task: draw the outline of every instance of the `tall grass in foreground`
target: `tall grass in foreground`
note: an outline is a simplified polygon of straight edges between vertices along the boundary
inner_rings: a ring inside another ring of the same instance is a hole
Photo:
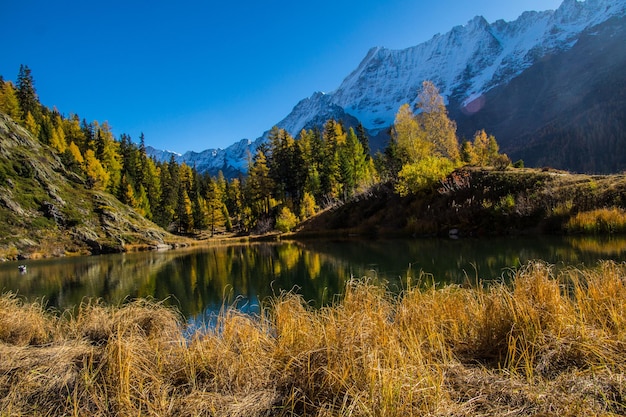
[[[180,314],[158,303],[141,301],[114,308],[95,303],[81,305],[76,314],[53,314],[39,304],[27,304],[9,293],[0,298],[0,416],[412,416],[624,415],[626,411],[626,265],[606,262],[589,271],[569,270],[556,276],[550,266],[535,262],[514,273],[509,283],[468,289],[453,285],[441,288],[417,286],[395,295],[364,281],[350,281],[341,300],[329,307],[312,309],[296,294],[284,294],[269,301],[261,317],[251,317],[231,309],[224,309],[215,327],[186,339]]]

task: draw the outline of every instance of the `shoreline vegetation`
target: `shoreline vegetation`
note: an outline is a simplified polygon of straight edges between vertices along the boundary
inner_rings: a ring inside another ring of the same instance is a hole
[[[36,302],[26,302],[10,293],[0,296],[0,416],[111,416],[134,415],[173,416],[429,416],[625,415],[626,407],[626,264],[603,262],[588,270],[569,269],[557,272],[543,262],[532,262],[504,277],[501,283],[437,286],[435,276],[407,277],[407,287],[399,295],[369,281],[352,280],[331,306],[314,309],[295,293],[285,293],[268,300],[259,316],[246,315],[233,308],[223,308],[212,327],[189,335],[180,312],[155,301],[138,300],[119,306],[107,306],[97,302],[85,302],[72,313],[53,311]]]

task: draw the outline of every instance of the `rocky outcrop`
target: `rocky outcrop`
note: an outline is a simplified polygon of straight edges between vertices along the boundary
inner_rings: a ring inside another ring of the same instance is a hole
[[[88,189],[84,180],[79,173],[68,171],[53,151],[33,138],[31,134],[8,117],[0,112],[0,260],[71,255],[76,254],[94,254],[169,247],[183,243],[184,239],[175,237],[141,216],[109,194]]]

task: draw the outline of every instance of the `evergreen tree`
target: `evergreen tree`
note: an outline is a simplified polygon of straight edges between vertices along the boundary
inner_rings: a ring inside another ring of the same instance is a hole
[[[146,162],[148,158],[147,155],[145,143],[145,138],[143,132],[140,135],[140,143],[136,155],[136,179],[137,183],[141,184],[145,184],[146,180],[145,176],[148,175],[147,171]]]
[[[303,174],[305,176],[304,181],[303,191],[309,193],[313,196],[317,196],[321,195],[321,190],[319,170],[323,160],[323,155],[321,155],[322,145],[322,141],[319,129],[306,131],[302,129],[297,144],[299,148],[303,166],[304,167]]]
[[[359,123],[357,127],[356,133],[357,137],[363,148],[363,152],[365,155],[368,161],[371,157],[371,151],[369,143],[369,138],[366,133],[365,129],[361,123]]]
[[[353,194],[357,186],[357,176],[362,175],[363,165],[365,160],[362,147],[355,134],[353,129],[350,128],[346,138],[346,143],[339,147],[338,151],[339,167],[341,187],[343,191],[343,197],[344,201]]]
[[[306,181],[307,171],[304,158],[301,149],[291,135],[283,129],[279,129],[275,127],[270,133],[269,137],[270,145],[270,149],[268,161],[268,166],[270,170],[270,176],[274,184],[274,190],[273,194],[279,199],[283,201],[290,201],[290,204],[299,204]]]
[[[39,128],[39,133],[38,137],[40,142],[47,145],[51,145],[52,141],[54,140],[53,135],[54,137],[54,127],[52,122],[48,114],[44,114],[40,119]]]
[[[147,156],[145,147],[143,134],[140,135],[139,160],[140,167],[137,172],[137,181],[145,190],[148,202],[150,206],[150,210],[146,216],[149,220],[154,220],[154,212],[161,199],[161,173],[154,160]]]
[[[248,178],[246,183],[246,187],[254,214],[259,215],[268,214],[270,210],[271,191],[274,187],[272,179],[270,177],[270,173],[265,155],[261,149],[258,149],[252,164],[248,170]]]
[[[178,190],[176,209],[174,220],[177,225],[177,229],[178,233],[183,233],[187,234],[192,232],[194,227],[193,220],[193,212],[192,203],[188,195],[186,187],[180,186]]]
[[[137,148],[132,143],[130,136],[126,134],[121,134],[118,147],[121,160],[121,173],[127,177],[127,181],[134,186],[141,183],[138,172],[141,168],[139,160],[139,153]]]
[[[198,230],[205,230],[208,226],[208,219],[209,215],[206,200],[200,194],[193,202],[193,215],[194,227]]]
[[[339,146],[345,144],[346,139],[346,135],[341,124],[331,119],[325,125],[323,130],[321,155],[322,159],[319,165],[320,189],[322,195],[320,197],[329,202],[335,199],[341,195],[340,170],[339,154],[338,152]]]
[[[174,220],[174,214],[177,206],[180,182],[179,177],[179,167],[172,154],[169,163],[162,163],[158,166],[159,180],[161,191],[158,197],[158,204],[151,206],[156,208],[153,211],[154,219],[157,224],[167,229]]]
[[[136,196],[136,201],[135,208],[138,213],[144,217],[148,219],[152,219],[151,207],[145,187],[140,183],[138,192]]]
[[[82,135],[83,139],[82,144],[77,142],[76,144],[80,147],[81,152],[84,154],[87,149],[91,149],[95,151],[96,150],[95,139],[95,135],[97,123],[88,123],[84,118],[81,123],[81,127]]]
[[[269,170],[269,175],[272,180],[273,186],[272,194],[281,200],[284,200],[286,195],[286,182],[290,171],[288,150],[288,146],[285,142],[287,141],[287,132],[275,126],[269,131],[268,140],[269,145],[268,152],[264,154],[266,158],[266,163]]]
[[[366,150],[361,141],[351,128],[348,133],[347,147],[351,158],[352,169],[354,173],[354,182],[356,186],[360,185],[370,176],[368,160],[370,159],[368,150]]]
[[[387,146],[381,154],[381,152],[377,152],[374,158],[375,167],[380,176],[383,181],[393,181],[397,180],[397,176],[402,167],[404,157],[402,157],[404,153],[400,151],[394,132],[394,128],[390,128],[390,138]]]
[[[25,65],[20,65],[16,83],[18,101],[21,109],[22,119],[26,121],[28,113],[38,122],[41,115],[41,106],[34,86],[34,82],[30,68]]]

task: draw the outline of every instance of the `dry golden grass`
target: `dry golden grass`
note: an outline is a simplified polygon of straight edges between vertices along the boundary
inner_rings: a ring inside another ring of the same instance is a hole
[[[617,207],[601,208],[578,213],[569,220],[565,227],[567,231],[572,232],[597,233],[622,233],[626,232],[626,211]]]
[[[186,338],[179,313],[156,302],[139,301],[116,307],[87,302],[73,313],[54,314],[38,304],[28,304],[11,295],[0,296],[0,416],[505,416],[531,416],[625,415],[626,404],[626,265],[606,262],[591,270],[568,270],[557,274],[547,265],[535,262],[513,273],[509,283],[469,288],[453,285],[440,288],[421,282],[396,295],[366,281],[350,281],[340,302],[320,309],[312,309],[298,295],[287,293],[273,299],[258,318],[231,309],[224,309],[213,328]]]

